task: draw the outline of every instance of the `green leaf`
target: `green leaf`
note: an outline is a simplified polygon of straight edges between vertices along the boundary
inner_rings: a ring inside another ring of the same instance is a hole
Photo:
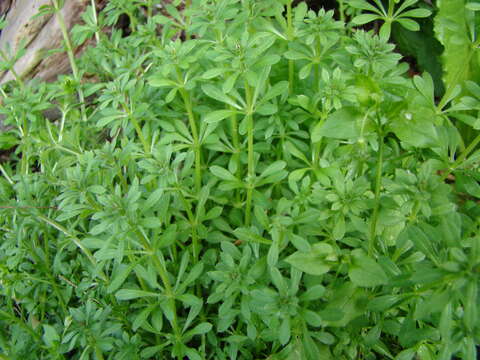
[[[7,150],[11,148],[16,145],[19,141],[14,135],[6,133],[0,133],[0,150]],[[1,122],[0,124],[1,126]]]
[[[402,13],[399,17],[401,18],[406,17],[423,18],[428,17],[430,16],[432,12],[428,9],[422,8],[418,8],[410,10],[409,10]]]
[[[416,22],[414,20],[402,18],[402,19],[397,20],[398,23],[406,29],[410,31],[415,32],[420,30],[420,25]]]
[[[219,76],[220,75],[221,75],[227,71],[227,69],[219,68],[215,68],[213,69],[207,70],[202,76],[203,79],[211,79]]]
[[[236,182],[239,181],[236,177],[227,170],[219,166],[214,165],[210,167],[210,172],[217,177],[223,180]]]
[[[313,142],[318,142],[321,138],[326,137],[341,139],[351,139],[357,137],[359,134],[357,123],[362,121],[362,115],[356,107],[345,107],[330,114],[324,123],[320,122],[313,129],[311,136]]]
[[[261,174],[259,177],[262,178],[270,176],[282,170],[286,167],[286,163],[285,161],[279,160],[280,161],[276,161],[268,166]]]
[[[140,312],[135,318],[132,324],[132,330],[135,331],[139,328],[146,322],[148,317],[154,309],[154,307],[150,306]]]
[[[401,301],[406,297],[402,295],[384,295],[375,298],[370,301],[369,302],[367,306],[369,310],[379,312],[383,312],[390,309]]]
[[[178,87],[178,84],[173,81],[169,79],[167,79],[160,75],[156,75],[158,76],[153,76],[148,79],[149,84],[154,87]]]
[[[208,113],[203,120],[207,123],[215,123],[232,116],[236,114],[237,112],[238,111],[230,110],[219,110]]]
[[[134,289],[120,289],[115,295],[115,297],[119,300],[130,300],[139,298],[152,297],[158,297],[162,296],[160,294],[146,291]]]
[[[477,51],[470,40],[469,27],[474,26],[472,18],[469,18],[465,10],[466,4],[466,0],[437,0],[436,4],[438,11],[435,17],[435,32],[438,40],[441,42],[445,49],[442,57],[444,68],[444,81],[447,89],[452,89],[458,84],[462,85],[465,80],[471,80],[477,82],[480,80],[480,66],[478,56],[474,53]]]
[[[128,266],[124,265],[119,266],[120,270],[115,272],[112,280],[109,285],[107,289],[107,293],[112,293],[118,289],[125,281],[133,269],[137,264],[136,261]]]
[[[351,252],[352,260],[348,273],[351,280],[355,285],[362,287],[372,287],[387,284],[388,282],[388,277],[380,265],[373,259],[367,256],[367,255],[362,249],[356,249]]]
[[[401,113],[388,124],[389,129],[405,144],[415,147],[422,148],[432,147],[438,145],[438,136],[436,128],[433,121],[436,116],[434,109],[418,106],[416,108],[412,108],[407,111]]]
[[[480,11],[480,3],[478,3],[470,2],[466,4],[466,9],[473,11]]]
[[[307,252],[311,250],[311,246],[309,242],[304,237],[294,234],[289,234],[289,238],[291,243],[293,244],[296,249],[302,252]]]
[[[234,234],[239,240],[256,243],[264,244],[269,245],[272,243],[271,240],[269,240],[261,236],[246,228],[238,228],[234,230]]]
[[[318,243],[314,245],[313,244],[311,252],[302,252],[298,251],[287,257],[285,261],[294,267],[308,274],[313,275],[321,275],[329,271],[331,266],[330,260],[337,260],[333,255],[333,248],[329,245],[325,243]]]
[[[190,338],[196,335],[201,335],[209,332],[212,328],[212,324],[208,323],[209,322],[205,322],[196,326],[196,327],[184,334],[184,338]]]
[[[203,85],[202,88],[203,92],[208,96],[216,100],[230,105],[240,110],[241,110],[241,107],[233,100],[228,96],[226,95],[219,89],[213,85],[209,84],[205,85]]]
[[[48,347],[53,347],[56,342],[57,344],[60,340],[60,337],[56,330],[53,326],[45,324],[43,326],[44,331],[43,338],[43,339],[45,343]]]
[[[381,18],[379,15],[373,14],[362,14],[355,17],[351,20],[353,24],[358,25],[363,25]]]
[[[301,295],[300,298],[301,301],[310,301],[317,300],[324,296],[326,289],[323,285],[318,284],[313,286],[309,287],[306,292]]]

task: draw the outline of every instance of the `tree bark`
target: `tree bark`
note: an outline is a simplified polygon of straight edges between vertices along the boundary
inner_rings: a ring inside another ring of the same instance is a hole
[[[0,50],[12,58],[23,45],[26,53],[14,64],[14,72],[23,79],[38,78],[47,81],[53,81],[60,74],[69,72],[70,66],[67,55],[63,52],[54,54],[47,57],[46,53],[50,50],[62,47],[63,38],[56,15],[46,15],[34,18],[41,6],[49,4],[51,0],[12,0],[10,4],[1,0],[3,5],[8,10],[6,18],[7,25],[0,34]],[[61,12],[68,30],[81,21],[81,15],[91,2],[87,0],[67,0]],[[9,70],[0,74],[0,85],[8,81],[15,79],[15,75]],[[97,4],[106,2],[96,0]],[[81,48],[75,51],[80,52]]]

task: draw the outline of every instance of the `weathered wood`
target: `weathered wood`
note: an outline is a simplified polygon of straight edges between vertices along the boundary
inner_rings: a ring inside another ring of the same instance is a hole
[[[23,45],[27,52],[16,63],[14,67],[16,73],[24,79],[36,77],[48,81],[55,80],[58,74],[69,72],[70,66],[67,55],[62,52],[45,57],[47,51],[58,48],[62,45],[63,39],[62,33],[56,16],[50,15],[43,16],[32,19],[42,5],[50,4],[50,0],[13,0],[6,17],[7,23],[0,36],[0,51],[9,51],[11,57]],[[76,24],[80,22],[81,15],[86,8],[90,4],[90,0],[67,0],[62,10],[62,14],[68,31]],[[0,85],[15,78],[13,72],[9,71],[0,75]]]

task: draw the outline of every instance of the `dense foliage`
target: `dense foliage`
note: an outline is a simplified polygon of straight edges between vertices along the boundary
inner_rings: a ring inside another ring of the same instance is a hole
[[[419,29],[415,20],[432,14],[425,6],[413,7],[418,1],[341,0],[341,19],[352,19],[347,28],[328,10],[310,11],[303,1],[293,8],[291,0],[193,0],[181,14],[173,3],[160,9],[151,1],[112,0],[99,15],[90,7],[84,15],[85,23],[64,36],[73,71],[52,84],[17,80],[2,87],[4,123],[13,127],[1,135],[1,148],[9,151],[9,160],[0,164],[0,232],[0,359],[397,359],[475,359],[475,346],[480,340],[479,290],[480,268],[480,134],[480,87],[475,82],[478,69],[477,2],[471,3],[461,15],[472,33],[462,38],[470,55],[457,55],[462,44],[450,19],[456,15],[438,0],[434,28],[444,48],[444,95],[440,100],[431,75],[408,76],[409,67],[389,42],[397,24],[412,32]],[[73,55],[73,48],[92,36],[97,42],[78,60]],[[101,29],[116,24],[120,16],[128,17],[131,31]],[[55,0],[41,11],[54,13],[62,26],[61,4]],[[381,25],[378,32],[351,28],[373,21]],[[53,122],[45,117],[44,111],[55,106],[61,115]],[[3,52],[2,68],[12,69],[12,62]],[[469,67],[458,72],[460,59]]]

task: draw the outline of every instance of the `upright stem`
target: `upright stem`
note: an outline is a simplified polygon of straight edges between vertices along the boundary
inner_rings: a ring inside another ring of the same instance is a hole
[[[98,19],[97,15],[96,8],[95,0],[91,0],[92,12],[94,22],[97,27],[97,29],[95,32],[95,36],[97,44],[101,41],[100,40],[98,28]]]
[[[319,92],[320,88],[320,65],[319,63],[321,55],[321,48],[320,39],[317,35],[316,42],[316,57],[317,61],[319,61],[314,64],[314,78],[315,84],[314,88],[316,92]]]
[[[293,41],[294,35],[293,27],[292,14],[292,1],[290,0],[287,3],[287,36],[288,42]],[[289,71],[289,91],[290,95],[292,95],[294,90],[294,61],[290,59],[289,59],[288,63]]]
[[[245,90],[247,105],[247,113],[246,117],[247,127],[247,143],[248,163],[247,186],[247,191],[245,219],[245,223],[248,227],[251,222],[251,211],[253,191],[253,183],[255,175],[254,153],[253,142],[253,128],[254,130],[253,118],[252,111],[253,113],[252,104],[252,92],[250,86],[245,79]]]
[[[12,73],[12,74],[16,81],[22,90],[24,87],[24,83],[21,77],[16,71],[14,65],[13,65],[7,69]],[[3,60],[7,63],[9,62],[9,60],[3,51],[0,51],[0,55]],[[2,93],[5,97],[3,90],[2,89]]]
[[[236,165],[236,173],[240,178],[241,176],[242,170],[240,158],[240,150],[241,152],[238,130],[238,126],[237,115],[234,113],[230,118],[231,132],[232,140],[235,151],[233,158]],[[230,110],[235,110],[233,106],[229,105]]]
[[[344,3],[343,1],[345,0],[338,0],[339,4],[339,8],[340,18],[341,22],[345,24],[345,16]]]
[[[199,242],[197,230],[197,221],[191,209],[191,206],[189,202],[184,196],[181,189],[179,189],[178,192],[183,205],[185,210],[187,214],[188,219],[192,228],[192,241],[193,251],[194,263],[198,263],[199,253]]]
[[[171,324],[177,341],[181,341],[181,333],[180,328],[178,324],[178,320],[176,311],[175,294],[171,283],[168,277],[168,273],[165,267],[159,259],[157,255],[151,247],[150,242],[146,235],[137,229],[136,231],[135,231],[138,237],[146,251],[150,253],[153,264],[156,269],[165,289],[165,295],[170,303],[172,309],[173,315],[172,322]]]
[[[198,131],[196,121],[193,112],[193,108],[191,98],[189,92],[182,87],[178,89],[181,95],[187,112],[190,129],[192,133],[193,141],[193,147],[195,159],[195,187],[197,194],[201,189],[201,150]],[[183,77],[181,73],[179,68],[177,66],[177,76],[180,83],[183,84]]]
[[[384,142],[383,133],[379,123],[379,132],[378,136],[379,140],[379,149],[378,154],[376,174],[375,189],[375,200],[374,207],[371,224],[370,225],[370,234],[368,248],[368,255],[372,257],[375,246],[376,232],[380,202],[380,194],[382,182],[383,152],[384,147],[383,140]]]
[[[76,82],[76,87],[80,102],[80,107],[82,119],[85,123],[87,121],[85,103],[85,97],[83,91],[81,87],[81,80],[79,72],[76,64],[75,57],[72,44],[64,21],[63,15],[59,7],[58,0],[52,0],[55,9],[57,20],[61,29],[67,51],[67,53],[74,78]]]
[[[188,14],[188,12],[191,7],[191,0],[185,0],[185,11],[187,15],[185,15],[185,27],[184,32],[185,30],[185,36],[187,40],[190,40],[191,37],[189,33],[188,33],[190,22],[190,17]]]
[[[128,116],[129,120],[131,121],[142,144],[143,145],[145,154],[149,154],[150,152],[150,147],[148,143],[143,134],[142,128],[141,127],[139,123],[133,114],[133,113],[126,103],[122,103],[122,106],[124,111]]]

